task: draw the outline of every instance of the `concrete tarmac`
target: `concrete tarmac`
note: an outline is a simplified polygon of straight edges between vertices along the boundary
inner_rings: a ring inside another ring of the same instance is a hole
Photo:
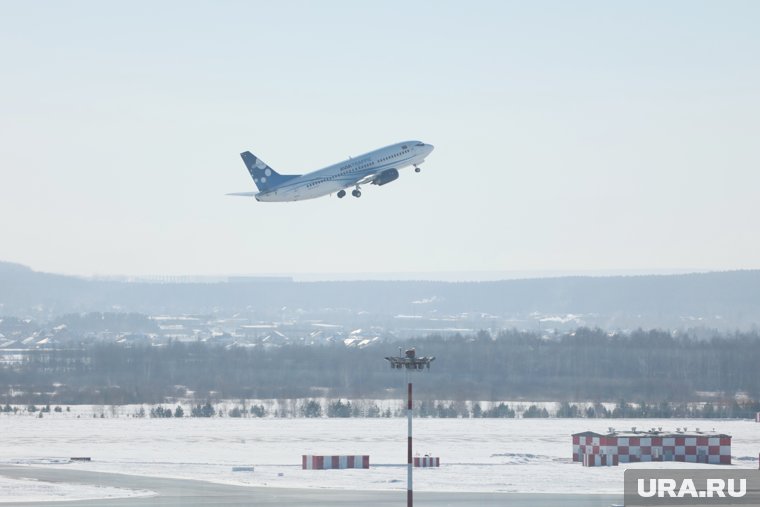
[[[56,483],[73,483],[152,491],[158,495],[152,497],[71,501],[0,503],[4,507],[62,506],[69,507],[91,507],[96,506],[111,507],[226,506],[284,506],[288,507],[325,506],[400,507],[406,505],[406,491],[354,491],[323,489],[292,489],[234,486],[201,481],[149,477],[56,468],[20,466],[0,466],[0,475],[12,478],[29,478]],[[522,507],[609,507],[615,503],[622,504],[622,495],[531,494],[509,493],[454,493],[416,492],[414,498],[415,505],[422,507],[464,507],[497,506]]]

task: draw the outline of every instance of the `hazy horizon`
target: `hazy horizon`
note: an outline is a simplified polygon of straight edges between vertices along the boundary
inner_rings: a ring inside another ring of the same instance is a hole
[[[491,281],[525,279],[571,277],[577,276],[596,277],[663,275],[691,274],[730,271],[737,271],[703,268],[639,269],[579,270],[538,270],[504,271],[473,270],[451,271],[388,272],[376,271],[335,273],[325,272],[275,272],[271,273],[253,272],[223,272],[207,274],[187,273],[148,273],[134,274],[112,273],[77,273],[55,272],[38,269],[23,263],[0,259],[0,263],[20,265],[33,271],[88,279],[144,281],[163,278],[170,279],[219,279],[231,277],[288,277],[296,281],[349,281],[372,280],[405,281],[417,280],[434,281]]]

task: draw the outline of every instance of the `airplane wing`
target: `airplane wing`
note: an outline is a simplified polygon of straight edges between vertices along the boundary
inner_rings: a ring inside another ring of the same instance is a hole
[[[379,176],[385,173],[390,174],[394,173],[398,174],[398,170],[394,168],[390,168],[386,167],[381,170],[373,172],[369,174],[364,174],[358,177],[351,185],[363,185],[375,182]]]
[[[372,182],[382,171],[378,172],[377,172],[364,176],[353,184],[354,185],[364,185]]]
[[[251,197],[255,196],[258,192],[239,192],[235,193],[228,193],[225,195],[232,196],[240,196]]]

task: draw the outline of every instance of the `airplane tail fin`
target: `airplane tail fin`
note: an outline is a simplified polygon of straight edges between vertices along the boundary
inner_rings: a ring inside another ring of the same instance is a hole
[[[266,191],[278,186],[283,183],[300,175],[282,175],[278,173],[261,160],[248,151],[240,154],[255,184],[259,191]]]

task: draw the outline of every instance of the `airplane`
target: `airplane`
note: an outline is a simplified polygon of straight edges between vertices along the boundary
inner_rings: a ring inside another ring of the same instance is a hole
[[[354,187],[351,193],[356,198],[361,196],[361,185],[370,184],[381,186],[399,178],[399,169],[412,165],[417,173],[421,172],[419,166],[434,149],[432,145],[413,140],[394,144],[303,175],[292,175],[280,174],[250,152],[246,151],[240,154],[259,192],[244,192],[230,193],[226,195],[254,197],[257,201],[272,202],[298,201],[320,197],[334,193],[340,198],[346,197],[346,188]]]

